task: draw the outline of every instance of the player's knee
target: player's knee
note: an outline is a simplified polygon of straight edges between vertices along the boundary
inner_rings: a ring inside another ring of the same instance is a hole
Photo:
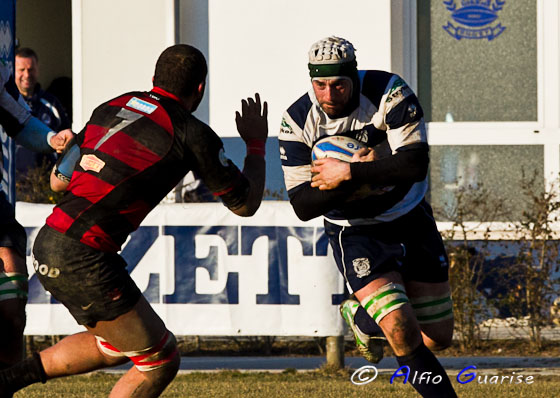
[[[172,355],[162,366],[154,370],[150,371],[145,371],[144,374],[149,374],[150,372],[157,373],[157,377],[152,378],[152,382],[162,387],[163,388],[169,384],[175,377],[180,367],[180,356],[176,347],[176,354]]]
[[[427,347],[432,351],[440,351],[445,349],[451,346],[453,333],[449,333],[441,334],[433,338],[424,338],[424,342]]]
[[[180,366],[180,358],[175,337],[170,331],[167,331],[160,343],[152,348],[147,350],[143,350],[139,357],[130,357],[137,369],[143,372],[144,376],[148,378],[152,384],[152,388],[159,391],[164,389],[173,379],[176,375]]]
[[[424,325],[422,329],[423,331],[425,344],[430,350],[435,351],[440,351],[445,349],[451,346],[453,337],[453,320],[452,318],[445,321],[430,325],[430,329]]]
[[[108,367],[119,365],[128,362],[129,358],[123,353],[114,347],[101,337],[96,335],[95,337],[98,350],[100,354],[101,359],[104,365]]]

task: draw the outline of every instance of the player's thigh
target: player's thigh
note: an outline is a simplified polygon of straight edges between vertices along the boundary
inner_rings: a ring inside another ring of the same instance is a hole
[[[448,281],[434,283],[413,281],[406,281],[405,285],[411,306],[422,331],[426,345],[433,349],[442,349],[448,346],[451,342],[454,324],[452,303],[450,291],[450,286]]]
[[[122,352],[137,351],[157,345],[165,334],[167,330],[163,322],[144,297],[142,295],[137,303],[132,309],[113,320],[97,322],[94,327],[87,327],[90,332],[97,336],[101,337]]]

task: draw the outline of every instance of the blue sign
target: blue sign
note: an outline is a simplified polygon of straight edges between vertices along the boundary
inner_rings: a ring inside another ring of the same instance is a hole
[[[13,68],[14,53],[15,21],[15,0],[3,0],[0,4],[0,60],[6,63]],[[15,152],[15,146],[13,140],[9,138],[4,130],[0,126],[1,158],[2,163],[0,169],[2,171],[0,191],[3,191],[7,198],[11,203],[15,203],[15,178],[14,161],[13,156]]]
[[[444,0],[443,3],[451,13],[452,19],[458,24],[457,26],[448,21],[447,25],[443,26],[444,30],[457,40],[464,38],[469,39],[486,39],[490,41],[499,36],[506,28],[499,23],[492,25],[498,18],[498,12],[501,11],[506,1],[504,0],[461,0],[461,7],[457,7],[455,0]]]

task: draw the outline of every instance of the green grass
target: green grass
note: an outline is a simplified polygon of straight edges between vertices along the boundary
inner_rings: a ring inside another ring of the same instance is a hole
[[[232,397],[254,398],[258,397],[275,398],[349,398],[380,397],[414,398],[419,397],[409,384],[403,385],[401,379],[393,384],[389,383],[390,375],[381,375],[369,384],[358,386],[350,382],[351,372],[347,370],[332,372],[324,370],[309,372],[297,372],[293,370],[287,370],[282,373],[248,372],[226,371],[183,374],[178,376],[161,396],[167,398],[183,398],[190,397],[203,398]],[[112,386],[120,376],[101,373],[92,374],[49,381],[46,385],[33,385],[15,394],[14,398],[70,398],[74,397],[87,398],[107,397]],[[534,375],[534,384],[505,384],[499,385],[483,384],[473,381],[467,384],[459,384],[452,378],[456,391],[461,398],[504,398],[508,397],[531,398],[556,397],[560,396],[560,379],[556,376],[544,376],[526,371],[525,373]],[[497,371],[497,374],[511,375],[511,373]],[[515,374],[524,373],[519,371]]]

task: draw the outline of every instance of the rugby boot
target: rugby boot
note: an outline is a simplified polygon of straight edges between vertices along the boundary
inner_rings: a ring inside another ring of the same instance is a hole
[[[342,302],[339,308],[342,316],[345,320],[348,326],[353,332],[358,350],[365,359],[372,363],[378,363],[383,357],[383,341],[386,340],[382,333],[372,336],[366,334],[361,331],[354,321],[354,317],[360,305],[358,301],[351,299],[347,299]]]

